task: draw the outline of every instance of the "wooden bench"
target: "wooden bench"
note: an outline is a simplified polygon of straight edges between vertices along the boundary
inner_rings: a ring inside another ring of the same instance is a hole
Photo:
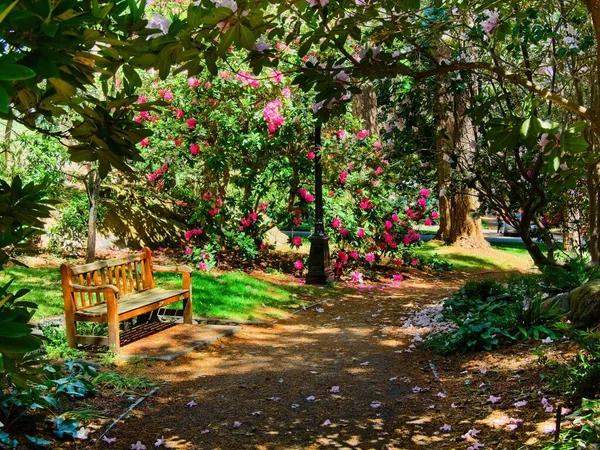
[[[191,277],[192,269],[186,266],[158,266],[152,264],[152,253],[147,247],[139,253],[123,259],[113,259],[80,265],[62,265],[60,269],[65,309],[66,328],[68,345],[75,348],[79,344],[108,345],[111,350],[118,351],[120,347],[119,330],[119,322],[150,312],[164,306],[183,300],[183,323],[192,323],[192,300]],[[182,272],[182,290],[166,290],[155,287],[153,272]],[[108,322],[108,337],[83,335],[78,334],[76,325],[78,321],[91,322]]]

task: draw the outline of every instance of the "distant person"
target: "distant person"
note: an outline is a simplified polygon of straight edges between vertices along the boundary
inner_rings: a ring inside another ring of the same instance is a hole
[[[503,216],[498,212],[496,212],[497,228],[497,234],[502,234],[504,231],[505,222]]]

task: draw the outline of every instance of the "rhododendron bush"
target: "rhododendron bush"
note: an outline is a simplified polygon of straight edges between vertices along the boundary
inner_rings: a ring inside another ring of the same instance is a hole
[[[291,229],[290,246],[297,249],[304,242],[293,230],[312,228],[314,213],[314,124],[311,112],[314,97],[293,87],[282,71],[273,70],[258,78],[238,66],[237,71],[224,64],[217,76],[191,77],[182,74],[165,84],[148,73],[147,85],[151,87],[137,99],[139,103],[161,101],[168,106],[165,113],[141,112],[135,119],[153,131],[153,135],[138,143],[145,160],[138,168],[145,174],[142,189],[149,195],[163,196],[187,219],[190,228],[182,237],[186,245],[186,256],[194,260],[201,270],[213,267],[219,249],[239,251],[242,258],[252,258],[268,247],[265,233],[275,227]],[[421,242],[419,235],[413,228],[417,223],[432,224],[436,217],[430,192],[413,183],[412,192],[399,192],[399,172],[388,159],[393,149],[388,144],[384,145],[355,117],[347,115],[330,121],[323,131],[322,163],[324,168],[325,217],[334,247],[351,254],[353,265],[336,257],[336,272],[339,276],[360,264],[370,266],[383,259],[411,263],[404,250]]]

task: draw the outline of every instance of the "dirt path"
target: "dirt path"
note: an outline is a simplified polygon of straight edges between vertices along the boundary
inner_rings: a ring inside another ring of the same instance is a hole
[[[135,410],[130,418],[113,429],[108,436],[118,438],[112,445],[91,440],[75,444],[77,448],[111,448],[128,449],[139,440],[149,449],[154,447],[157,438],[164,437],[164,448],[189,449],[310,449],[330,448],[391,449],[466,449],[478,441],[493,449],[517,449],[540,434],[537,429],[553,415],[539,413],[540,408],[532,403],[529,409],[515,410],[511,403],[525,392],[528,396],[537,386],[536,374],[522,378],[523,368],[536,362],[525,350],[518,351],[525,355],[515,359],[515,348],[495,356],[483,354],[446,358],[436,357],[414,346],[414,336],[423,330],[406,327],[405,321],[410,313],[439,301],[464,284],[465,276],[454,273],[443,278],[406,282],[400,287],[364,289],[305,311],[270,328],[246,327],[238,335],[169,363],[155,363],[137,366],[134,371],[166,382],[157,393]],[[511,432],[510,419],[518,416],[524,423]],[[493,405],[486,401],[491,394],[505,398]],[[471,429],[482,430],[473,438],[461,438]],[[445,432],[440,428],[448,424],[452,430]]]

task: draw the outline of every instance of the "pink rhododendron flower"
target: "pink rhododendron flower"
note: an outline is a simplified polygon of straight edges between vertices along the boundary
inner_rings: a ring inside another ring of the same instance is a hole
[[[276,50],[279,51],[283,51],[287,49],[288,47],[286,43],[284,42],[278,42],[275,46]]]
[[[294,263],[294,267],[297,271],[301,271],[304,267],[304,263],[300,260],[296,260]]]
[[[148,120],[150,116],[148,111],[140,111],[139,115],[142,120]]]
[[[188,256],[192,254],[192,250],[193,251],[191,247],[187,247],[185,251],[185,255],[189,255]]]
[[[366,129],[365,129],[363,130],[362,130],[357,133],[357,137],[360,139],[365,139],[370,133],[370,131]]]
[[[331,223],[332,227],[335,229],[336,229],[340,228],[341,224],[341,220],[338,218],[334,218]]]
[[[374,262],[375,260],[375,255],[372,253],[369,253],[365,254],[365,260],[370,263]]]
[[[166,91],[164,95],[164,99],[167,101],[171,101],[174,97],[173,93],[170,91]]]
[[[403,276],[400,274],[394,274],[393,276],[393,280],[396,281],[401,281],[403,280]]]
[[[433,222],[432,221],[430,218],[426,218],[424,221],[424,225],[428,226],[432,225]]]
[[[281,93],[284,98],[290,98],[291,96],[291,89],[287,86],[282,89]]]
[[[337,258],[338,256],[339,261],[343,262],[341,263],[345,263],[348,261],[348,257],[347,253],[341,250],[338,253]]]
[[[183,118],[184,116],[184,111],[180,109],[177,109],[175,112],[176,117],[179,118]]]
[[[260,86],[260,81],[259,81],[253,76],[248,72],[245,71],[241,71],[237,74],[236,79],[241,82],[241,86],[244,87],[249,86],[255,88],[261,87]]]
[[[221,207],[223,204],[223,200],[221,198],[217,198],[216,203],[218,207]]]
[[[429,197],[431,193],[430,190],[424,188],[420,190],[419,195],[423,197]]]
[[[380,141],[376,141],[373,145],[375,149],[381,149],[382,147],[382,145]]]
[[[284,81],[284,76],[282,72],[277,70],[271,70],[269,73],[269,77],[270,77],[273,83],[278,84]]]
[[[363,228],[359,228],[357,231],[357,236],[362,239],[365,235],[365,230]]]
[[[493,30],[497,27],[499,19],[500,13],[496,10],[491,10],[487,9],[483,12],[488,16],[481,24],[484,31],[489,35],[491,34]]]
[[[231,75],[229,71],[224,71],[219,74],[219,78],[226,80],[230,80],[231,79]]]
[[[332,191],[329,191],[328,194],[329,197],[333,198],[335,195],[336,194]]]
[[[306,194],[304,198],[304,200],[308,203],[312,203],[314,200],[314,196],[311,194]]]
[[[196,155],[199,154],[200,150],[200,146],[196,144],[191,144],[190,147],[190,151],[192,155]]]
[[[297,247],[300,247],[302,244],[302,238],[300,236],[296,236],[292,238],[292,244]]]
[[[412,260],[411,258],[411,264],[413,267],[417,267],[418,263],[417,259],[413,258]]]
[[[150,144],[149,138],[144,138],[139,144],[140,146],[145,147],[149,146]]]
[[[208,89],[212,87],[212,83],[208,81],[207,81],[204,86],[204,87]]]
[[[307,156],[309,160],[314,160],[315,158],[315,153],[311,151],[309,152],[308,152]]]
[[[190,118],[189,120],[188,118],[186,122],[189,129],[195,129],[195,128],[197,124],[197,120],[194,118]]]
[[[137,103],[146,103],[148,100],[148,98],[144,96],[139,96],[137,100]]]
[[[385,229],[388,230],[392,228],[393,227],[393,223],[387,220],[386,220],[384,224]]]
[[[193,77],[189,77],[191,78],[188,78],[187,82],[190,88],[195,89],[200,83],[200,82],[197,78]]]
[[[183,141],[180,139],[176,139],[173,141],[176,146],[178,146],[182,145]]]
[[[355,260],[357,260],[359,258],[359,254],[358,252],[353,250],[354,251],[349,252],[349,257]]]
[[[391,216],[392,221],[395,223],[399,222],[399,218],[397,214],[395,213],[394,212]]]
[[[422,197],[420,197],[417,201],[418,205],[422,207],[425,207],[427,203],[427,202],[426,198]]]
[[[157,174],[156,173],[152,173],[147,175],[147,180],[150,182],[154,182],[156,180],[157,176]]]
[[[431,213],[431,217],[433,220],[437,220],[439,218],[439,214],[435,211],[432,211]]]
[[[217,215],[219,211],[217,207],[214,208],[209,210],[208,211],[209,215],[213,216],[213,217]]]
[[[203,200],[208,201],[212,199],[213,194],[209,191],[206,191],[202,196]]]
[[[347,178],[349,174],[348,171],[343,171],[339,176],[339,180],[341,184],[345,184],[347,182]]]
[[[361,284],[363,283],[363,277],[362,273],[358,271],[353,271],[355,272],[350,273],[350,277],[353,282]]]
[[[198,270],[203,271],[208,271],[208,264],[206,262],[202,261],[198,263]]]
[[[336,134],[337,134],[337,138],[340,140],[342,140],[346,138],[347,134],[345,130],[340,130],[342,129],[338,130]]]
[[[348,230],[346,228],[342,227],[339,231],[341,236],[344,238],[346,238],[348,235]]]
[[[268,204],[269,203],[265,201],[265,202],[260,203],[259,205],[259,209],[263,211],[265,211],[267,208]]]

